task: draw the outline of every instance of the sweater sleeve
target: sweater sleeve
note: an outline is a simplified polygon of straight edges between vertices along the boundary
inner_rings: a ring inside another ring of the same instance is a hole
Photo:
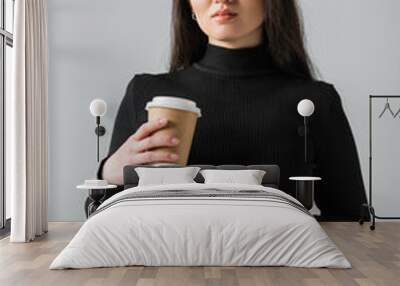
[[[104,164],[108,158],[116,152],[123,143],[127,140],[129,136],[136,132],[137,128],[139,127],[137,122],[136,117],[134,102],[135,87],[135,83],[137,80],[137,76],[135,75],[128,85],[126,89],[125,94],[120,104],[116,117],[115,121],[108,153],[106,157],[100,161],[97,171],[97,179],[103,179],[102,173]],[[123,186],[122,185],[117,188],[116,192],[123,190]]]
[[[361,204],[366,202],[366,195],[360,165],[357,149],[352,131],[348,120],[343,109],[340,96],[333,85],[328,84],[328,90],[327,94],[323,94],[326,98],[321,99],[321,107],[322,111],[320,119],[320,129],[315,139],[318,143],[316,147],[317,149],[316,161],[317,165],[317,175],[321,176],[322,181],[318,183],[320,187],[316,189],[315,198],[317,204],[321,210],[321,218],[328,220],[334,218],[342,220],[358,220],[360,217]]]

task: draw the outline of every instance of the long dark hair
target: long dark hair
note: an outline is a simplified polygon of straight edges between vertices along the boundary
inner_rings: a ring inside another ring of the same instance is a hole
[[[293,75],[303,77],[307,79],[314,79],[314,68],[309,57],[304,45],[304,38],[303,23],[298,5],[296,0],[265,0],[265,20],[263,29],[264,35],[268,40],[268,48],[275,64],[281,71]],[[170,69],[170,73],[191,65],[194,62],[200,59],[204,54],[208,41],[208,36],[201,30],[196,21],[192,20],[192,11],[189,0],[173,0],[172,31],[173,35],[172,42]]]

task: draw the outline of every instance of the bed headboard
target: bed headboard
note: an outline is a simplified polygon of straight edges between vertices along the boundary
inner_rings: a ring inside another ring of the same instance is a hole
[[[186,166],[194,166],[199,167],[202,169],[218,169],[233,170],[250,169],[254,169],[265,170],[266,172],[263,178],[262,183],[263,186],[271,187],[279,189],[280,175],[280,169],[278,165],[215,165],[201,165],[194,164]],[[123,173],[124,181],[124,189],[125,189],[137,186],[139,178],[135,170],[133,170],[137,167],[161,168],[168,167],[182,167],[180,166],[172,166],[174,165],[166,166],[134,165],[129,165],[124,167],[124,175]],[[194,180],[199,183],[204,183],[204,178],[199,172]]]

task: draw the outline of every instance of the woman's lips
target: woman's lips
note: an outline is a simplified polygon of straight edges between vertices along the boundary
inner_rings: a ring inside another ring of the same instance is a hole
[[[223,23],[228,22],[235,18],[236,18],[237,14],[235,13],[219,13],[221,14],[217,14],[212,18],[219,23]]]

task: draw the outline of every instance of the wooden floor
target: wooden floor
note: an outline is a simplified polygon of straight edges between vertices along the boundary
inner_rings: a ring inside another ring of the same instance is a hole
[[[376,230],[370,231],[367,224],[361,226],[356,223],[322,223],[323,227],[344,253],[352,264],[353,268],[348,270],[338,269],[315,269],[280,267],[130,267],[104,268],[77,270],[48,270],[49,265],[55,257],[66,245],[80,227],[82,223],[49,223],[49,233],[32,243],[9,243],[9,237],[0,241],[0,286],[14,285],[50,285],[57,286],[66,285],[70,286],[81,285],[138,285],[142,286],[159,285],[175,286],[184,285],[253,285],[257,286],[266,285],[347,285],[381,285],[385,286],[400,285],[400,223],[394,222],[378,222]]]

